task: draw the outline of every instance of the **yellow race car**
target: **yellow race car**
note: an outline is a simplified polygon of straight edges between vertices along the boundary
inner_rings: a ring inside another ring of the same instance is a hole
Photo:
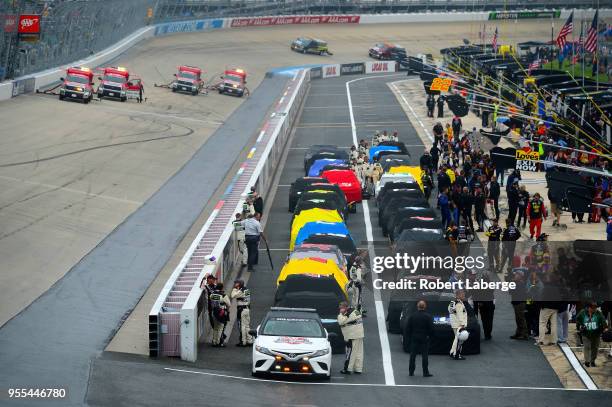
[[[337,210],[332,210],[316,208],[304,210],[294,217],[291,227],[290,245],[289,249],[293,250],[296,238],[300,230],[306,223],[318,221],[331,222],[344,222],[343,218]]]
[[[341,289],[346,295],[346,286],[348,283],[348,279],[344,271],[340,269],[336,263],[332,259],[315,258],[295,259],[288,261],[281,270],[277,281],[277,285],[281,284],[290,275],[302,275],[314,277],[333,276]]]

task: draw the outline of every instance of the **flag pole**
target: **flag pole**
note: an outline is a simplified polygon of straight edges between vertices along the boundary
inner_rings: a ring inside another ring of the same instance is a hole
[[[581,59],[582,81],[582,86],[584,89],[585,75],[584,71],[585,69],[585,53],[586,37],[584,31],[584,10],[582,10],[581,13],[581,47],[580,51],[581,55]]]
[[[573,77],[575,74],[575,49],[576,43],[575,45],[574,29],[572,29],[572,59],[571,63],[572,75]],[[572,8],[572,12],[574,11]]]
[[[595,57],[594,61],[595,65],[596,85],[596,91],[599,91],[599,57],[598,53],[599,49],[599,42],[598,33],[599,35],[598,28],[599,28],[598,21],[596,21],[595,24],[596,47],[595,52]],[[599,0],[597,0],[596,16],[597,15],[598,17],[599,4]]]
[[[551,13],[551,59],[549,67],[549,71],[552,72],[553,61],[554,57],[554,43],[555,45],[554,38],[554,13]]]

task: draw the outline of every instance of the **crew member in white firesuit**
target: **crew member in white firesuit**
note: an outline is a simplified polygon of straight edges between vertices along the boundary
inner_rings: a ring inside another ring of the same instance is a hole
[[[363,276],[363,272],[361,260],[360,256],[356,256],[354,261],[350,268],[349,273],[349,281],[347,284],[346,289],[349,301],[349,304],[351,308],[359,310],[363,313],[362,306],[362,298]]]
[[[365,140],[361,139],[359,143],[358,150],[360,154],[364,154],[367,155],[368,153],[368,144]]]
[[[214,291],[210,296],[210,302],[212,306],[212,312],[214,320],[213,330],[212,345],[214,347],[225,347],[224,343],[226,338],[224,331],[230,316],[229,312],[231,304],[229,297],[225,294],[224,290],[223,283],[218,283]]]
[[[248,252],[245,241],[245,233],[244,220],[241,213],[236,213],[235,218],[233,222],[234,229],[236,233],[236,237],[237,241],[238,249],[241,255],[241,266],[247,266]]]
[[[350,151],[350,160],[351,164],[354,164],[357,160],[359,157],[359,153],[357,150],[356,146],[352,145]]]
[[[239,343],[235,346],[245,347],[253,344],[253,339],[249,333],[250,327],[250,290],[245,285],[243,280],[235,280],[231,295],[231,299],[236,299],[237,313],[236,319],[239,332]]]
[[[448,309],[450,316],[451,327],[454,332],[454,340],[450,352],[451,357],[457,360],[462,360],[466,359],[461,355],[462,341],[460,339],[460,333],[467,328],[468,318],[466,307],[464,303],[465,299],[465,292],[462,290],[457,290],[455,294],[456,298],[449,303]]]
[[[345,341],[346,351],[346,356],[343,370],[339,373],[346,374],[354,373],[361,374],[363,367],[363,344],[364,332],[362,316],[360,311],[349,307],[346,301],[342,301],[339,306],[339,314],[337,318],[340,327]]]

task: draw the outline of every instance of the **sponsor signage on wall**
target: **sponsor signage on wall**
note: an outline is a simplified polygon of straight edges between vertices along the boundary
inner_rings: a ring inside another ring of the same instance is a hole
[[[396,65],[397,65],[396,61],[369,61],[365,63],[365,73],[368,74],[375,73],[396,72]]]
[[[3,21],[3,28],[4,32],[8,33],[12,33],[16,31],[17,25],[17,16],[13,14],[5,14],[7,15],[3,15],[0,19],[0,21]]]
[[[363,74],[365,71],[365,67],[363,63],[351,63],[347,64],[341,64],[340,70],[340,74],[342,75],[355,74]]]
[[[322,76],[322,68],[320,67],[315,67],[310,69],[310,79],[320,79]]]
[[[155,31],[155,35],[161,35],[175,33],[181,33],[190,32],[201,31],[209,29],[216,29],[223,28],[223,19],[213,19],[209,20],[200,20],[181,22],[162,24],[156,26]]]
[[[322,66],[322,77],[324,78],[335,77],[340,76],[340,64],[335,64],[331,65],[326,65]]]
[[[358,24],[360,20],[360,15],[309,15],[307,16],[290,16],[268,17],[235,18],[231,22],[231,27],[265,26],[282,25],[305,24]]]
[[[531,11],[509,12],[504,11],[496,12],[490,12],[488,19],[491,20],[505,20],[526,19],[549,18],[560,18],[561,10],[551,10],[549,11]]]
[[[18,29],[18,33],[21,34],[31,35],[40,34],[40,15],[24,14],[25,15],[20,15],[19,20]]]

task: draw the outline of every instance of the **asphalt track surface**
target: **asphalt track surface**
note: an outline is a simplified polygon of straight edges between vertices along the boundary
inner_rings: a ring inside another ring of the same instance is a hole
[[[152,361],[146,358],[108,353],[94,360],[87,398],[89,405],[180,405],[232,403],[259,406],[271,405],[316,406],[341,405],[384,406],[419,405],[445,405],[461,403],[502,406],[542,405],[569,406],[587,403],[601,403],[609,397],[609,393],[565,390],[539,349],[530,342],[519,342],[508,339],[514,329],[513,312],[507,296],[497,295],[497,305],[492,341],[481,343],[481,354],[468,356],[466,361],[454,361],[445,356],[430,356],[430,368],[435,377],[423,378],[418,364],[415,377],[408,377],[408,355],[402,351],[399,335],[388,334],[391,379],[382,362],[385,336],[379,334],[372,288],[364,291],[364,305],[369,311],[364,323],[366,332],[364,374],[347,376],[339,375],[344,355],[334,355],[331,381],[327,383],[260,380],[250,377],[251,350],[232,346],[238,341],[235,328],[225,349],[213,348],[203,343],[199,350],[200,359],[195,365],[173,361]],[[375,129],[398,130],[402,141],[408,145],[411,154],[417,161],[423,148],[421,141],[386,83],[402,78],[394,75],[379,77],[348,77],[313,81],[280,174],[277,191],[272,202],[265,231],[269,241],[274,267],[273,271],[264,252],[260,252],[260,263],[250,275],[248,284],[253,294],[252,327],[256,326],[272,303],[278,273],[286,257],[289,237],[288,185],[303,174],[302,160],[305,148],[313,144],[351,145],[353,139],[346,90],[346,82],[356,80],[350,86],[357,138],[369,138]],[[350,215],[347,224],[359,247],[367,246],[366,223],[363,214],[363,206],[359,204],[357,213]],[[372,222],[373,240],[384,240],[379,227]],[[376,206],[369,204],[371,219],[376,219]],[[383,292],[382,299],[385,311],[387,295]],[[475,246],[472,256],[483,249]],[[384,127],[381,119],[392,124]]]

